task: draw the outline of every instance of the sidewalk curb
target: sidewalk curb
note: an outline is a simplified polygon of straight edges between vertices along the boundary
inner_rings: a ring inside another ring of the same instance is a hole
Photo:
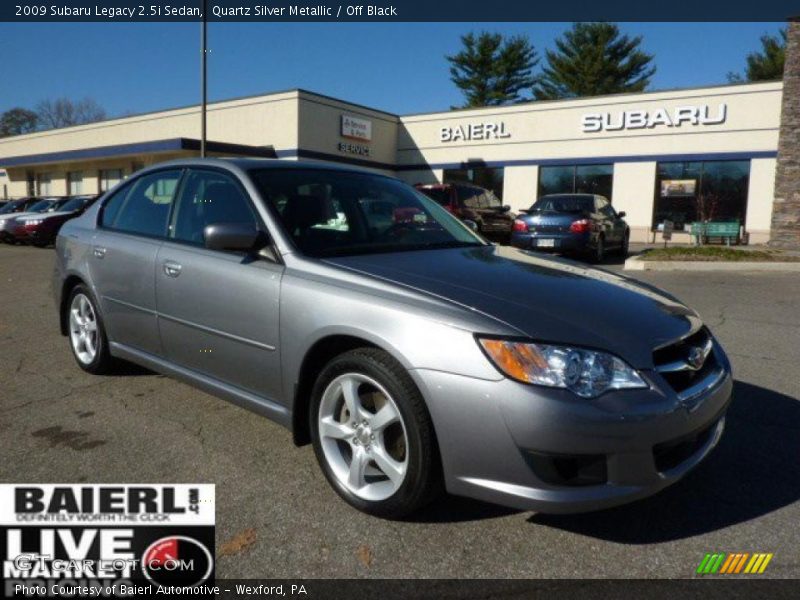
[[[708,271],[759,271],[782,272],[800,272],[800,262],[779,262],[715,261],[643,261],[638,255],[625,260],[623,269],[627,271],[695,271],[699,272]]]

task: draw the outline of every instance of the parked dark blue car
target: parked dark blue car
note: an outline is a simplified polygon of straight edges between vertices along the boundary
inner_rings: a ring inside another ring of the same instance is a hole
[[[623,219],[625,212],[616,212],[607,199],[602,196],[590,194],[553,194],[541,197],[526,211],[520,213],[514,223],[511,245],[524,249],[583,255],[588,257],[594,262],[601,262],[608,251],[615,250],[627,257],[630,232],[629,227]]]

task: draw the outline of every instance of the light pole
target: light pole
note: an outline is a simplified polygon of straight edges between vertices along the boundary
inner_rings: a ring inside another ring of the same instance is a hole
[[[207,0],[202,0],[201,47],[202,45],[201,64],[201,129],[200,152],[201,157],[206,157],[206,123],[207,101],[207,19],[206,14],[207,10]]]

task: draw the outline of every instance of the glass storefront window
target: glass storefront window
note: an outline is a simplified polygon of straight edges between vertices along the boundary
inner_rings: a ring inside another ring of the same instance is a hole
[[[497,198],[502,200],[504,177],[504,168],[479,167],[471,169],[448,169],[444,170],[443,179],[443,183],[468,182],[492,191]]]
[[[588,193],[601,195],[611,201],[612,197],[613,177],[613,164],[600,164],[598,165],[581,165],[543,166],[539,168],[539,175],[538,198],[548,194],[567,193]]]
[[[747,204],[747,194],[749,179],[750,161],[699,161],[697,162],[681,162],[659,163],[657,167],[656,195],[652,228],[658,230],[663,227],[664,220],[672,220],[675,230],[688,230],[693,221],[737,221],[744,226]]]

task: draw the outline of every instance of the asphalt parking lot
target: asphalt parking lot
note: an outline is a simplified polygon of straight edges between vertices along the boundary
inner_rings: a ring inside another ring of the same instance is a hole
[[[775,553],[764,577],[800,577],[800,399],[800,277],[791,273],[642,273],[635,276],[668,290],[697,309],[730,352],[737,382],[726,433],[717,451],[689,477],[655,497],[627,506],[591,514],[555,517],[511,510],[456,498],[445,498],[408,523],[383,521],[360,514],[340,501],[319,472],[311,448],[294,448],[289,432],[265,419],[169,379],[133,367],[119,377],[93,377],[76,367],[65,338],[60,337],[49,286],[54,250],[0,245],[0,482],[211,482],[217,484],[217,577],[438,577],[534,577],[691,577],[706,551]]]

